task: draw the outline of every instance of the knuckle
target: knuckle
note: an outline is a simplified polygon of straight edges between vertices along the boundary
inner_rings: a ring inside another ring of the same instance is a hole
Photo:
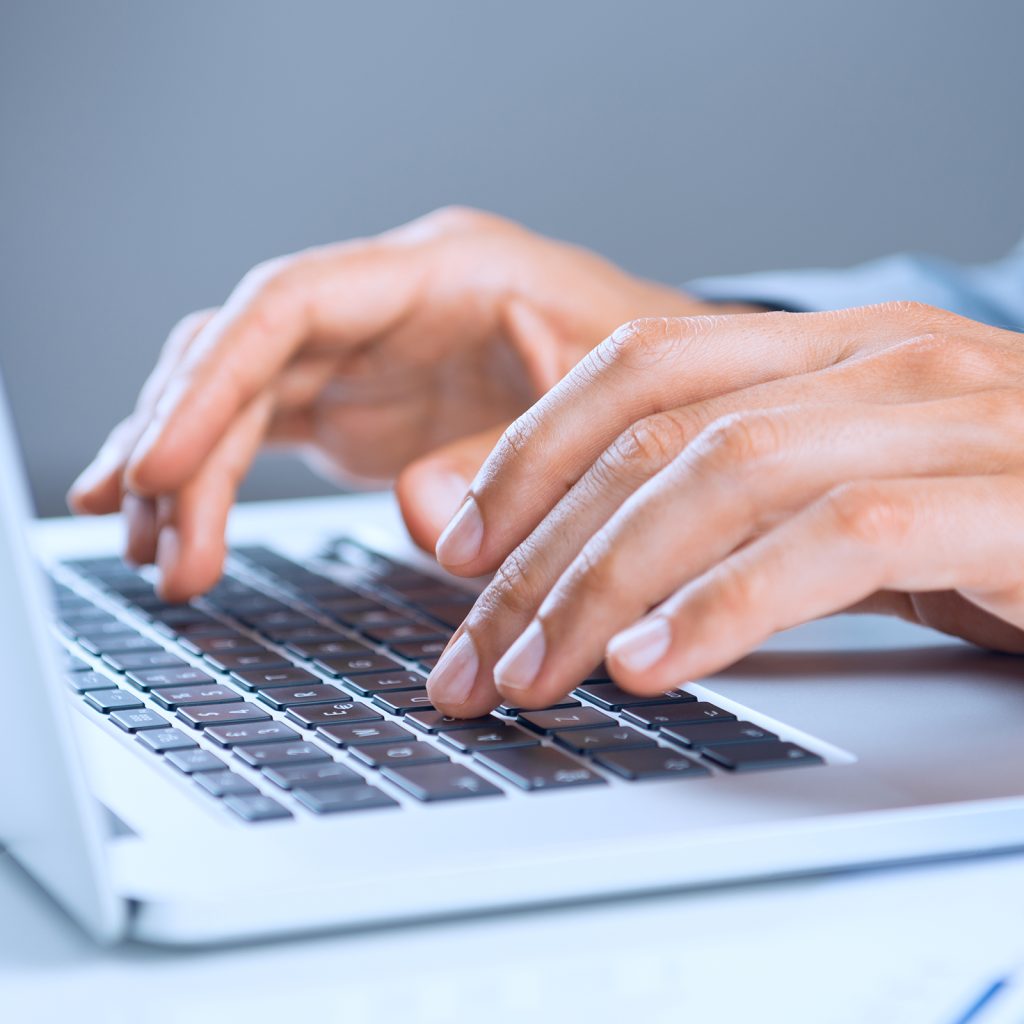
[[[536,561],[530,555],[525,545],[521,545],[510,553],[499,566],[492,580],[475,605],[472,615],[474,624],[498,614],[528,615],[535,609],[540,596],[539,587],[541,582]]]
[[[720,564],[715,571],[715,584],[713,593],[715,605],[729,618],[738,621],[749,615],[752,610],[765,607],[765,598],[761,593],[758,574],[745,565],[743,561],[738,559],[730,559]]]
[[[632,320],[620,326],[594,351],[606,362],[646,370],[660,363],[668,357],[685,353],[686,349],[702,341],[718,318],[699,316],[695,317],[645,317]]]
[[[840,486],[829,493],[825,499],[827,512],[841,536],[859,545],[875,547],[900,543],[908,537],[913,527],[913,509],[907,501],[898,498],[889,490],[875,483],[857,482]]]
[[[612,593],[618,576],[618,570],[615,546],[609,542],[599,533],[584,545],[561,581],[557,589],[563,595],[570,593],[576,598],[596,597]]]
[[[779,456],[786,448],[786,434],[781,416],[763,412],[730,414],[712,423],[693,443],[693,454],[697,463],[717,471],[727,471],[758,466]]]
[[[635,470],[645,474],[665,465],[677,456],[685,446],[687,438],[683,425],[671,414],[665,413],[647,417],[631,424],[613,443],[600,461],[607,462],[612,470]]]

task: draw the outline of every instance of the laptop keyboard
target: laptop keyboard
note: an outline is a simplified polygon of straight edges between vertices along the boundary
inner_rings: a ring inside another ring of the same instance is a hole
[[[235,548],[222,581],[203,597],[181,606],[162,601],[145,571],[136,571],[114,557],[65,562],[53,583],[68,686],[86,708],[138,743],[152,758],[237,819],[250,822],[292,819],[298,811],[321,815],[647,780],[708,778],[711,774],[821,765],[822,757],[681,688],[651,698],[621,691],[600,667],[553,708],[532,710],[503,705],[490,715],[471,720],[450,719],[432,707],[425,685],[427,675],[474,601],[467,592],[343,538],[331,543],[321,560],[305,566],[264,547]]]

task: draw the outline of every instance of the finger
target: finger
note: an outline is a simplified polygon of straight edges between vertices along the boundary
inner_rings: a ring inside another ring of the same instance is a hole
[[[664,471],[638,491],[584,548],[545,599],[534,620],[493,669],[499,691],[511,704],[544,707],[573,687],[601,659],[608,639],[677,589],[786,516],[791,515],[833,487],[848,480],[956,473],[965,470],[998,472],[1019,461],[1020,430],[1008,431],[1005,422],[978,420],[979,399],[889,407],[857,406],[783,409],[743,413],[717,421]],[[936,422],[942,424],[944,445],[934,445]],[[1010,396],[1002,404],[1010,412]]]
[[[615,637],[608,647],[608,664],[617,681],[637,692],[652,692],[723,669],[779,630],[840,610],[883,588],[913,592],[960,590],[980,607],[1018,627],[1024,625],[1024,595],[1019,570],[1024,545],[1018,525],[1024,505],[1024,483],[1014,476],[993,476],[857,482],[844,485],[693,581],[631,629]]]
[[[115,427],[93,461],[84,469],[69,490],[68,501],[73,510],[81,514],[103,514],[116,511],[120,506],[123,489],[123,473],[126,460],[143,432],[168,380],[199,332],[212,317],[215,311],[209,309],[195,312],[184,318],[173,328],[162,348],[156,364],[140,391],[134,412]]]
[[[692,403],[771,380],[799,375],[840,362],[868,337],[888,330],[887,322],[854,310],[836,314],[797,314],[771,313],[740,316],[640,320],[620,329],[582,361],[554,389],[510,427],[474,482],[472,491],[438,541],[437,556],[447,568],[462,575],[478,575],[496,568],[503,557],[525,538],[590,465],[630,423],[669,408]]]
[[[138,566],[152,563],[155,557],[157,537],[156,508],[152,499],[143,499],[127,493],[122,500],[122,514],[125,526],[125,539],[123,557],[130,564]]]
[[[441,532],[465,497],[471,481],[502,434],[502,427],[495,427],[446,445],[413,462],[400,473],[395,484],[396,494],[403,517],[412,539],[424,550],[433,551]]]
[[[341,347],[352,348],[390,328],[403,317],[414,298],[427,262],[414,260],[414,248],[376,245],[342,245],[311,251],[264,265],[247,275],[197,339],[166,389],[144,434],[130,457],[126,478],[131,489],[144,495],[178,490],[191,477],[221,439],[240,410],[271,382],[306,341],[325,338],[340,339]]]
[[[247,406],[195,476],[173,497],[159,499],[166,506],[159,517],[162,521],[157,542],[156,559],[160,575],[159,593],[167,600],[182,601],[204,592],[214,585],[221,575],[226,552],[225,541],[228,517],[240,484],[260,447],[272,413],[273,404],[271,395],[265,392]]]

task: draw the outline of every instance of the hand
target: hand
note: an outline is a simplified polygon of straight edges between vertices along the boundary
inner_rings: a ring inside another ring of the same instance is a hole
[[[398,480],[399,499],[413,538],[429,548],[465,492],[469,481],[505,426],[553,384],[617,323],[640,314],[698,313],[704,306],[675,290],[632,277],[589,252],[546,239],[493,215],[448,208],[372,239],[314,249],[258,266],[245,277],[222,308],[193,314],[174,328],[132,414],[120,424],[72,488],[68,499],[77,512],[106,513],[122,508],[127,523],[126,556],[135,563],[158,562],[164,596],[181,600],[211,587],[223,568],[225,522],[239,483],[263,442],[296,446],[321,470],[348,481]]]
[[[632,693],[653,694],[724,668],[778,630],[844,609],[884,610],[1003,651],[1024,652],[1024,337],[925,306],[902,304],[818,314],[763,313],[754,315],[635,321],[616,331],[504,434],[438,545],[438,557],[450,571],[470,576],[498,570],[428,681],[435,703],[446,712],[470,718],[499,702],[541,708],[560,698],[604,658],[614,680]]]

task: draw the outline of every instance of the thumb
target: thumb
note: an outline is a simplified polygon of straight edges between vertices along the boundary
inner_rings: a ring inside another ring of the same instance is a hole
[[[443,446],[409,464],[399,475],[395,484],[396,496],[408,530],[415,543],[432,554],[438,538],[462,502],[477,472],[504,432],[505,426],[497,426]]]

